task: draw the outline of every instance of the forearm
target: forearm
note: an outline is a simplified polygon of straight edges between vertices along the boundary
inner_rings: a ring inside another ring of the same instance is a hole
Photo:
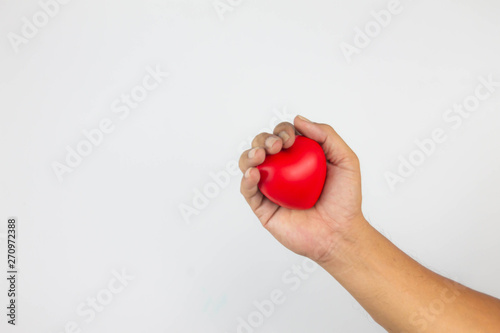
[[[443,277],[427,269],[405,254],[364,220],[353,223],[353,229],[338,238],[334,257],[321,265],[348,290],[376,321],[390,332],[489,332],[500,331],[500,301],[492,297],[479,293]]]

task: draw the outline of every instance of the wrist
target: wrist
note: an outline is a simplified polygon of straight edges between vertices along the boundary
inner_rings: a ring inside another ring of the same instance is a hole
[[[373,229],[362,214],[347,223],[346,222],[344,227],[340,228],[333,233],[329,241],[331,245],[331,249],[325,257],[317,261],[317,263],[335,277],[337,275],[342,274],[352,269],[361,261],[364,256],[363,245],[364,241],[368,238],[372,229]]]

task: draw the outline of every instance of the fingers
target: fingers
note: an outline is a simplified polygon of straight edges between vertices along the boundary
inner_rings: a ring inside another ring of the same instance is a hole
[[[305,136],[317,141],[322,147],[329,162],[336,165],[350,167],[348,168],[355,167],[359,168],[359,161],[356,155],[344,141],[335,131],[331,126],[324,124],[314,123],[303,117],[298,116],[294,119],[294,123],[297,130]]]
[[[270,134],[268,133],[261,133],[256,136],[252,142],[252,148],[258,147],[262,147],[265,149],[266,153],[272,155],[277,153],[282,149],[283,143],[283,142],[279,136]]]
[[[257,168],[251,167],[246,170],[242,179],[241,184],[240,190],[242,195],[243,195],[253,211],[255,211],[259,206],[263,199],[263,194],[259,191],[258,186],[260,179],[260,173]]]
[[[253,211],[256,212],[264,199],[263,194],[259,191],[258,184],[260,180],[260,172],[256,167],[264,162],[266,154],[274,154],[280,151],[283,145],[283,142],[280,137],[266,133],[261,133],[255,137],[252,143],[253,148],[243,152],[240,158],[239,163],[240,170],[244,173],[241,183],[240,190]]]
[[[247,170],[242,178],[240,190],[252,210],[262,223],[265,228],[273,215],[279,208],[279,206],[268,199],[260,192],[258,188],[258,184],[260,180],[260,174],[258,169],[252,167]]]
[[[258,184],[260,180],[260,172],[256,167],[264,162],[267,154],[276,154],[284,148],[288,148],[292,146],[295,140],[296,132],[294,126],[290,123],[281,123],[274,129],[273,134],[266,133],[262,133],[256,136],[252,142],[252,148],[242,153],[239,162],[239,166],[244,175],[241,182],[240,190],[251,208],[264,225],[279,207],[279,206],[264,197],[258,188]]]
[[[273,134],[278,136],[282,139],[283,143],[283,148],[286,149],[292,146],[295,140],[296,132],[295,127],[290,123],[286,122],[282,122],[276,126],[273,132]]]
[[[244,173],[251,167],[255,167],[263,163],[265,159],[266,155],[266,152],[264,148],[260,147],[256,147],[251,149],[250,149],[243,152],[240,158],[239,163],[240,170]]]
[[[241,156],[239,162],[240,169],[244,174],[248,168],[258,166],[264,162],[266,154],[276,154],[284,148],[288,148],[292,146],[295,140],[296,132],[294,126],[290,123],[284,122],[277,125],[274,130],[274,134],[262,133],[256,136],[252,142],[252,149],[244,151]]]

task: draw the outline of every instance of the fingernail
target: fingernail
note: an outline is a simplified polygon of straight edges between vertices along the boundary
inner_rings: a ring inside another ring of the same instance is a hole
[[[310,123],[312,122],[308,119],[300,115],[297,116],[297,117],[302,120],[307,122],[311,122]]]
[[[286,131],[283,131],[278,134],[278,136],[284,141],[282,142],[286,142],[290,137],[287,133]]]
[[[248,158],[251,159],[255,157],[256,153],[256,152],[258,149],[259,148],[255,148],[251,149],[248,153]]]
[[[244,175],[245,178],[249,178],[250,176],[250,172],[252,168],[248,168],[250,169],[247,169]]]
[[[279,140],[275,137],[271,136],[270,137],[266,139],[265,143],[266,147],[271,148],[272,148],[272,146]]]

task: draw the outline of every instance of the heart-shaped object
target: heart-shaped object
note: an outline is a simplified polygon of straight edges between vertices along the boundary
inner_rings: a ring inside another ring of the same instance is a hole
[[[260,172],[260,180],[258,186],[261,192],[269,199],[273,202],[283,207],[296,210],[312,208],[320,197],[326,178],[326,159],[322,148],[316,141],[299,135],[292,146],[288,149],[284,149],[275,155],[267,155],[265,161],[257,167]]]

